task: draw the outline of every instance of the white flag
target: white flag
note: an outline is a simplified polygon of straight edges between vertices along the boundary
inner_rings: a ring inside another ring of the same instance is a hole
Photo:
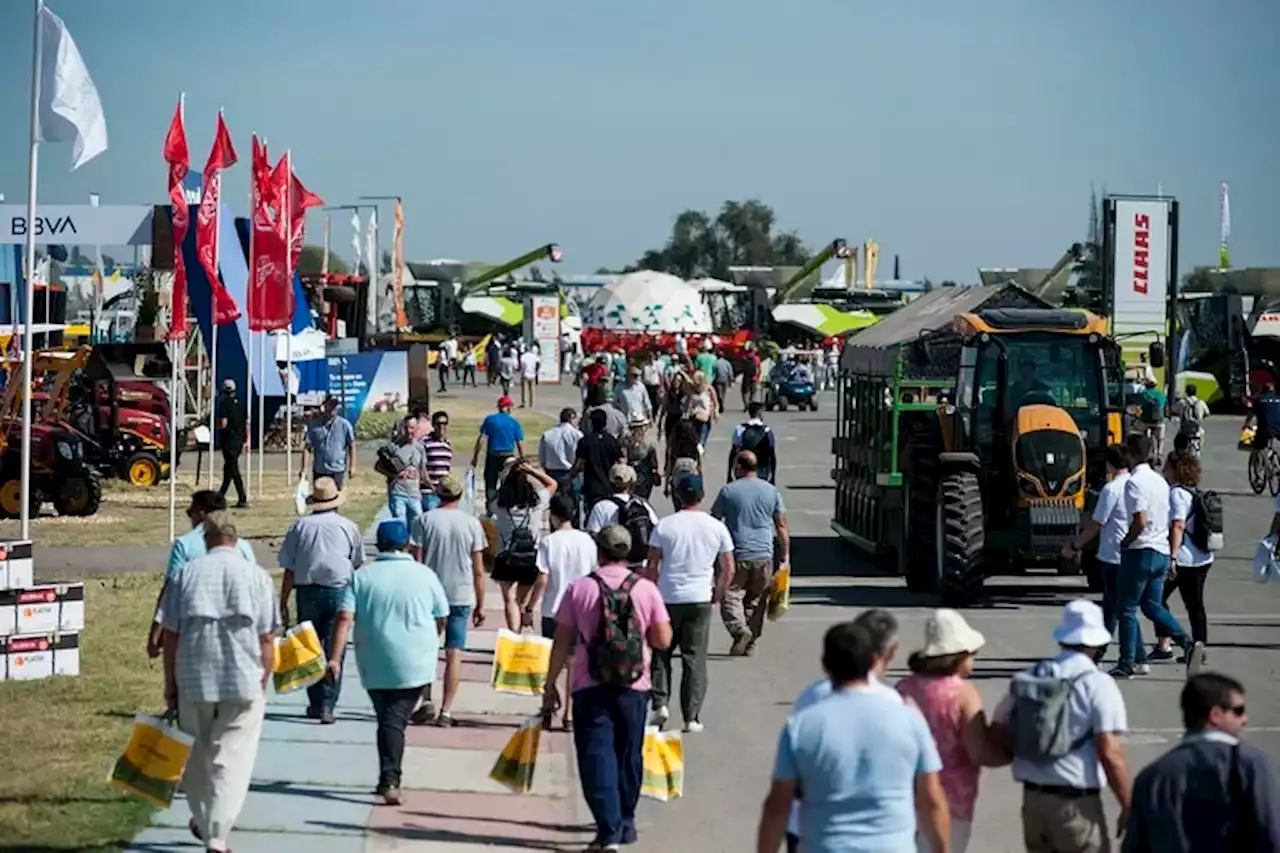
[[[1220,210],[1221,241],[1225,244],[1231,234],[1231,220],[1229,196],[1229,184],[1224,181],[1221,185]]]
[[[353,275],[358,274],[362,259],[362,232],[361,223],[358,211],[353,213],[351,223],[353,230],[352,243],[355,255],[351,271]]]
[[[98,93],[75,43],[62,20],[47,7],[41,7],[41,55],[38,141],[49,142],[74,140],[72,168],[77,169],[107,149],[108,141],[105,119]]]
[[[366,236],[367,246],[366,250],[368,275],[367,282],[366,317],[366,335],[375,334],[378,330],[377,303],[378,264],[376,234],[377,222],[376,209],[371,212],[368,223]]]

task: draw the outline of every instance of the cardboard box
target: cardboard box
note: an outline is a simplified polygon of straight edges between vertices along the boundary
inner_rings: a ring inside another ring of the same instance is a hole
[[[9,680],[37,680],[57,675],[78,676],[80,672],[79,634],[52,634],[37,636],[13,636],[0,639],[0,650],[3,654],[5,677]]]
[[[34,585],[34,567],[32,543],[28,540],[0,542],[0,590],[17,589],[24,589]]]
[[[63,633],[77,633],[83,630],[85,622],[84,587],[83,583],[72,583],[35,586],[27,589],[0,591],[0,636]]]

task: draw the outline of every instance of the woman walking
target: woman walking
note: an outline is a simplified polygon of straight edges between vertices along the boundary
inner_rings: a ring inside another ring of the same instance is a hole
[[[1204,597],[1207,574],[1213,563],[1213,552],[1196,544],[1199,521],[1195,512],[1195,493],[1201,477],[1201,463],[1188,451],[1176,451],[1168,456],[1165,467],[1170,484],[1170,523],[1169,530],[1170,552],[1173,556],[1163,594],[1163,602],[1166,606],[1175,587],[1179,592],[1187,612],[1194,643],[1203,647],[1207,642],[1207,621]],[[1158,634],[1158,645],[1148,656],[1149,660],[1166,660],[1174,657],[1172,638]]]
[[[641,414],[632,416],[629,425],[630,429],[624,440],[624,446],[627,456],[627,463],[636,471],[637,479],[632,493],[636,496],[648,501],[653,488],[662,481],[659,472],[658,454],[655,444],[647,439],[649,420]]]
[[[684,400],[683,417],[694,422],[698,430],[699,442],[705,447],[708,441],[711,425],[718,415],[718,404],[715,391],[711,387],[707,375],[702,371],[696,371]]]
[[[973,671],[975,653],[986,643],[983,635],[971,627],[957,611],[939,608],[925,623],[925,647],[909,657],[908,665],[913,673],[897,685],[898,692],[914,702],[924,716],[936,742],[943,766],[940,777],[951,815],[950,853],[965,853],[969,842],[979,786],[980,768],[1006,765],[1010,759],[989,735],[981,697],[976,687],[968,680]],[[920,853],[932,853],[931,847],[925,839],[918,838]]]
[[[507,628],[516,633],[533,624],[531,593],[539,575],[537,564],[537,544],[548,530],[547,510],[551,497],[557,490],[557,483],[553,478],[523,459],[516,457],[509,461],[498,488],[494,521],[499,543],[492,576],[501,591]]]

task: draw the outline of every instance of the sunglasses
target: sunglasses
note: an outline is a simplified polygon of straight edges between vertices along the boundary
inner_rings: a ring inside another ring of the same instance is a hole
[[[1238,717],[1242,717],[1246,715],[1246,704],[1240,704],[1233,706],[1224,706],[1223,709],[1234,716]]]
[[[432,425],[436,427],[441,427],[448,426],[449,422],[446,420],[437,420],[432,422]]]

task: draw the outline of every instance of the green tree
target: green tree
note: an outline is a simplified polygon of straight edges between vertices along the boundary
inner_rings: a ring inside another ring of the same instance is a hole
[[[674,220],[670,237],[662,248],[649,250],[623,272],[645,269],[670,273],[686,279],[709,277],[728,280],[730,266],[799,266],[808,261],[812,254],[794,230],[774,234],[776,218],[773,209],[756,198],[744,201],[725,201],[714,218],[704,211],[689,209],[680,213]]]
[[[1067,304],[1097,312],[1104,310],[1103,251],[1103,229],[1101,217],[1101,203],[1096,190],[1091,190],[1089,224],[1086,239],[1082,244],[1079,258],[1073,266],[1072,271],[1075,277],[1075,283],[1066,300]]]
[[[324,250],[322,246],[312,245],[304,245],[295,262],[297,273],[305,275],[317,275],[322,271]],[[349,274],[350,266],[341,258],[331,252],[329,256],[329,272],[333,274]]]

